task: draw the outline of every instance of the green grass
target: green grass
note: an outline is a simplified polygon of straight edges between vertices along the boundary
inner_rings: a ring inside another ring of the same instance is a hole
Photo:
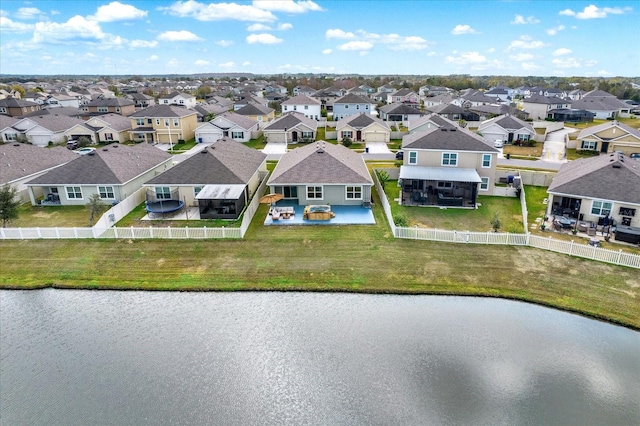
[[[18,218],[12,221],[7,225],[10,227],[75,227],[85,227],[89,226],[90,213],[85,205],[75,206],[33,206],[29,203],[19,205],[18,212]],[[103,210],[95,219],[96,221],[101,215],[112,206],[105,204]]]
[[[316,140],[326,140],[326,129],[323,127],[318,127],[316,133]]]
[[[196,144],[195,139],[191,139],[183,143],[179,143],[173,144],[173,149],[171,150],[166,151],[172,154],[179,154],[192,148],[197,145]]]
[[[266,142],[264,142],[264,137],[262,134],[259,138],[255,139],[251,139],[249,142],[245,143],[245,146],[259,150],[263,150],[266,145]]]
[[[238,219],[233,221],[229,220],[212,219],[200,220],[169,220],[171,219],[163,220],[143,221],[142,219],[147,213],[145,209],[145,203],[142,203],[133,210],[116,224],[117,227],[147,227],[151,226],[156,227],[191,227],[189,228],[200,227],[216,228],[219,227],[241,227],[242,216]]]
[[[566,151],[566,156],[567,160],[575,160],[581,158],[589,158],[594,157],[597,153],[597,151],[594,155],[593,151],[578,150],[574,148],[567,148]]]

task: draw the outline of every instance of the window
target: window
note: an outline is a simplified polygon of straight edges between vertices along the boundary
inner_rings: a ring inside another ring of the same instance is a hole
[[[178,127],[179,125],[179,119],[175,118],[174,117],[173,122],[174,127]]]
[[[308,132],[303,131],[301,134],[303,139],[313,139],[313,132],[311,131],[312,132],[306,131]]]
[[[182,99],[180,99],[179,103],[182,104],[184,104],[184,100]]]
[[[106,133],[104,134],[105,140],[110,140],[110,141],[114,140],[113,135],[112,133]]]
[[[304,109],[307,110],[308,110],[308,105],[304,105]]]
[[[528,134],[518,134],[517,136],[517,140],[522,141],[529,141],[530,139],[530,135]]]
[[[114,194],[114,190],[112,186],[98,186],[98,190],[101,199],[113,199],[115,198]]]
[[[442,165],[455,166],[457,165],[457,153],[443,153],[442,156]]]
[[[69,187],[66,187],[67,197],[69,199],[82,199],[82,192],[80,187],[78,186],[73,186]]]
[[[152,124],[152,119],[150,118],[147,119],[147,124]],[[158,123],[159,125],[159,120]]]
[[[194,197],[197,196],[202,189],[204,187],[200,186],[195,186],[194,189]]]
[[[596,150],[597,146],[597,142],[595,141],[582,141],[581,145],[581,149],[586,150]]]
[[[245,134],[241,131],[232,131],[231,133],[231,137],[234,139],[243,139],[244,135]]]
[[[170,122],[169,119],[165,119],[164,122],[165,127],[169,127],[170,126]]]
[[[98,107],[97,110],[99,112],[108,112],[108,107]]]
[[[346,189],[346,199],[349,200],[361,200],[362,198],[362,187],[360,186],[347,186]]]
[[[605,216],[609,215],[612,209],[612,203],[603,201],[594,200],[592,203],[591,214],[597,215],[600,216]]]
[[[360,109],[360,105],[356,105],[356,109],[359,110]]]
[[[0,107],[0,113],[6,113],[7,111],[6,107]]]
[[[342,138],[344,138],[346,137],[351,139],[353,136],[353,132],[351,131],[342,131]]]
[[[15,133],[5,133],[5,140],[9,141],[13,141],[17,140],[17,134]]]
[[[307,189],[307,199],[314,199],[319,200],[323,198],[323,187],[321,186],[308,186]]]
[[[138,118],[140,119],[136,119],[136,125],[140,126],[144,126],[145,122],[144,119]]]
[[[483,154],[482,161],[482,166],[483,168],[487,168],[491,167],[491,155],[489,154]]]
[[[487,191],[489,187],[489,177],[481,177],[480,190],[483,191]]]
[[[171,199],[170,188],[168,187],[157,187],[155,188],[156,194],[156,198],[159,199]]]
[[[121,108],[120,107],[116,107],[116,112],[119,113],[121,112]]]
[[[164,104],[168,104],[168,100],[166,99],[164,100],[163,101]]]
[[[295,110],[293,111],[297,111],[297,105],[294,105],[293,109]]]
[[[145,134],[143,133],[138,133],[137,136],[138,139],[145,139]]]
[[[417,164],[417,152],[415,151],[410,151],[409,154],[408,164],[413,164],[413,165]]]
[[[453,187],[453,183],[448,181],[438,181],[437,184],[437,188],[444,189],[450,189]]]

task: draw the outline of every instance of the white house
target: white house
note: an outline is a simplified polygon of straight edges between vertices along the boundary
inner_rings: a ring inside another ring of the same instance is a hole
[[[285,114],[289,112],[298,112],[311,119],[318,120],[321,118],[321,102],[317,99],[304,95],[298,95],[283,102],[282,103],[282,113]]]

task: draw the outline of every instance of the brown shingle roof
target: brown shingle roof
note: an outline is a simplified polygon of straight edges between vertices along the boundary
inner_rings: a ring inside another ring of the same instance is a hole
[[[0,184],[2,184],[32,175],[61,165],[77,158],[77,154],[63,147],[45,148],[28,144],[14,143],[0,144]]]
[[[454,125],[444,125],[438,128],[433,128],[423,132],[418,132],[403,136],[402,149],[408,149],[442,150],[463,151],[494,152],[498,151],[490,145],[479,136],[466,130]]]

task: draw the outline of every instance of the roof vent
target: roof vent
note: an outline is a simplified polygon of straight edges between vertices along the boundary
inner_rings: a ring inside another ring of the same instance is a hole
[[[103,148],[102,151],[106,151],[105,152],[109,150],[107,148]]]
[[[443,128],[445,127],[439,129],[442,131],[445,132],[447,131],[447,128]]]
[[[202,150],[201,152],[202,154],[206,154],[208,152],[206,150]]]
[[[615,163],[611,166],[615,169],[620,169],[621,167],[621,165],[616,163]]]
[[[456,128],[452,128],[451,127],[450,131],[454,132],[458,130]]]
[[[16,147],[20,146],[20,144],[19,143],[15,143],[15,144],[12,145]]]

